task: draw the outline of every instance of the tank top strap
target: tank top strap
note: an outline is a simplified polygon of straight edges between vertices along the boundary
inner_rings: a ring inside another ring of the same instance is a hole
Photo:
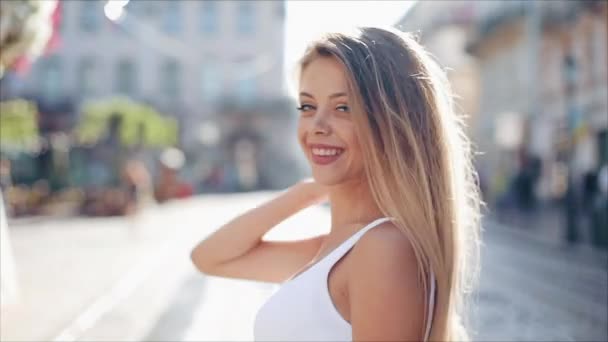
[[[337,261],[341,259],[358,241],[366,232],[392,219],[389,217],[383,217],[375,220],[360,230],[345,241],[325,258],[323,268],[323,272],[327,275],[329,271]],[[430,337],[434,318],[434,313],[436,298],[436,279],[434,274],[431,270],[429,277],[430,288],[429,295],[427,299],[428,308],[426,322],[424,341],[428,341]]]
[[[375,220],[368,224],[368,225],[361,229],[346,240],[338,247],[332,252],[328,255],[325,269],[327,271],[332,268],[334,264],[344,256],[356,243],[365,233],[373,228],[378,226],[385,222],[389,221],[391,218],[387,217],[383,217]]]

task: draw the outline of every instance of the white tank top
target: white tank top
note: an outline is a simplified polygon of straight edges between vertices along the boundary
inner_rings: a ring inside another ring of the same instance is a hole
[[[352,331],[350,323],[344,320],[333,304],[327,285],[329,272],[335,263],[342,258],[367,231],[389,220],[389,218],[380,218],[369,224],[342,243],[330,253],[319,261],[284,283],[280,287],[259,310],[256,316],[254,324],[254,340],[259,341],[352,341]],[[435,291],[435,279],[431,272],[429,303],[425,340],[429,337],[433,314]]]

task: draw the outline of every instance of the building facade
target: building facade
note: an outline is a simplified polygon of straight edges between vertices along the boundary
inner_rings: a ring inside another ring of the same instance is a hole
[[[121,95],[153,106],[161,112],[176,117],[180,128],[180,146],[195,164],[201,159],[213,163],[234,163],[234,141],[241,141],[234,135],[253,136],[265,136],[265,132],[275,130],[287,140],[289,132],[281,128],[294,120],[295,112],[286,96],[284,66],[285,1],[159,1],[133,0],[129,2],[121,16],[109,12],[108,2],[97,0],[81,1],[63,1],[59,48],[38,60],[29,74],[14,87],[19,94],[28,94],[53,107],[53,103],[72,102],[78,107],[87,101]],[[269,147],[268,139],[254,142],[259,151]],[[273,116],[272,111],[285,113],[289,108],[294,115]],[[198,178],[199,170],[189,170],[192,179]],[[109,20],[113,15],[119,18],[115,21]]]
[[[569,170],[579,184],[585,175],[595,171],[604,163],[608,163],[606,130],[608,125],[607,86],[607,3],[602,1],[424,1],[416,3],[396,26],[403,31],[414,32],[425,46],[446,69],[456,97],[457,110],[467,115],[468,132],[479,154],[475,160],[488,201],[494,203],[507,192],[518,172],[534,163],[541,165],[535,190],[536,195],[544,201],[563,197],[565,171]]]
[[[67,1],[62,3],[63,7],[61,26],[61,47],[51,55],[46,56],[36,63],[34,71],[26,81],[25,89],[51,99],[67,95],[79,99],[99,98],[114,95],[127,95],[132,98],[152,103],[184,120],[189,125],[191,116],[196,118],[212,115],[219,102],[226,98],[231,98],[244,104],[249,104],[260,99],[274,99],[284,94],[283,57],[284,23],[284,1],[153,1],[133,0],[126,6],[124,17],[114,23],[104,16],[104,1],[88,1]]]
[[[513,2],[482,2],[488,6],[479,17],[469,39],[468,50],[478,61],[481,78],[479,113],[480,121],[474,137],[484,155],[479,161],[482,174],[491,175],[489,186],[496,195],[506,192],[510,179],[531,158],[537,160],[542,167],[534,193],[544,201],[563,197],[565,172],[572,172],[577,188],[586,173],[595,171],[608,160],[606,153],[606,131],[608,127],[608,109],[606,98],[608,80],[606,51],[607,3],[600,1],[579,1]]]
[[[477,1],[460,1],[440,0],[438,1],[420,1],[414,4],[406,14],[395,26],[402,31],[409,32],[417,36],[429,53],[436,59],[446,72],[454,93],[456,110],[466,118],[466,128],[471,131],[476,126],[479,100],[479,73],[476,60],[466,52],[466,48],[469,32],[479,13],[479,8],[482,4]]]

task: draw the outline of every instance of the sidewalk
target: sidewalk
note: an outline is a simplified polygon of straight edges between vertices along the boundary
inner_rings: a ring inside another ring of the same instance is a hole
[[[540,246],[564,253],[583,263],[598,265],[602,267],[608,266],[608,250],[593,246],[591,242],[590,229],[585,220],[579,220],[579,229],[581,241],[570,245],[565,239],[565,215],[561,208],[555,206],[540,208],[527,214],[517,210],[505,210],[501,212],[494,210],[484,216],[484,229],[491,229],[505,237],[510,236],[526,243],[536,244]]]
[[[528,234],[532,237],[540,241],[554,245],[561,245],[565,244],[565,236],[566,216],[562,207],[555,205],[546,204],[540,205],[535,209],[525,211],[514,208],[503,209],[491,208],[489,213],[486,216],[493,221],[503,225],[510,226]],[[592,242],[590,225],[586,216],[581,215],[578,220],[578,227],[580,238],[578,244],[591,246]]]
[[[196,242],[236,214],[258,204],[273,195],[270,191],[242,194],[207,195],[148,208],[136,217],[99,218],[23,219],[9,222],[9,231],[14,254],[21,301],[14,305],[3,306],[0,316],[0,341],[102,340],[140,340],[150,330],[158,315],[170,302],[170,297],[180,284],[176,281],[193,271],[188,254]],[[281,226],[293,225],[295,219],[300,229],[278,229],[272,238],[304,237],[318,232],[318,228],[311,227],[302,220],[310,217],[303,213]]]
[[[606,329],[608,322],[607,302],[608,296],[607,254],[592,250],[563,246],[557,246],[536,240],[512,227],[494,226],[486,221],[483,239],[480,282],[474,303],[474,341],[606,341],[608,337]]]
[[[0,340],[6,341],[158,341],[247,340],[251,338],[253,314],[274,289],[270,284],[206,277],[195,271],[187,255],[195,243],[230,218],[270,197],[272,193],[241,194],[204,196],[151,208],[136,220],[122,218],[100,219],[78,218],[66,220],[25,222],[9,227],[14,250],[22,297],[22,303],[9,309],[2,308]],[[534,238],[536,228],[526,229],[493,223],[489,217],[485,222],[482,274],[478,296],[475,341],[534,340],[605,340],[607,285],[606,269],[607,253],[580,256],[580,250]],[[294,239],[319,234],[329,227],[329,216],[326,208],[308,208],[286,221],[271,234],[273,239]]]
[[[9,222],[10,237],[13,250],[19,295],[17,303],[2,308],[0,339],[13,341],[22,340],[50,340],[73,317],[126,273],[155,249],[163,239],[167,238],[170,232],[157,224],[151,224],[151,218],[145,214],[132,219],[118,218],[79,218],[43,221],[39,220]]]

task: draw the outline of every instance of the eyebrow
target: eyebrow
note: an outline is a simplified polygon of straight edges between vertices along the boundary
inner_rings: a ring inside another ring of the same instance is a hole
[[[335,93],[329,96],[330,99],[341,97],[348,96],[347,93],[343,92],[337,92],[339,93]],[[309,98],[313,98],[315,97],[306,92],[300,92],[300,96],[311,97]]]

